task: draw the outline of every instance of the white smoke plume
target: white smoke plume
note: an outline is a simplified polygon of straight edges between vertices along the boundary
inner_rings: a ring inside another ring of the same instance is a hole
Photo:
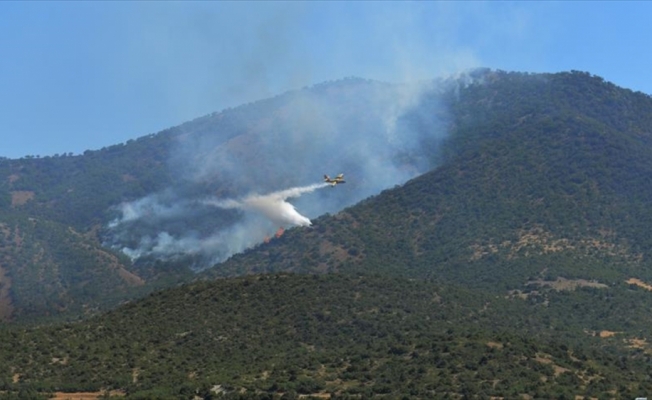
[[[153,194],[132,202],[122,203],[118,208],[120,212],[121,216],[111,221],[107,227],[114,228],[121,224],[138,220],[142,218],[157,219],[166,219],[178,217],[187,213],[187,205],[183,202],[175,202],[170,204],[166,204],[161,201],[159,194]]]
[[[302,214],[286,199],[295,198],[330,185],[324,182],[307,186],[296,187],[267,194],[251,194],[241,199],[220,199],[215,197],[191,201],[187,200],[179,201],[171,205],[166,205],[160,195],[152,195],[130,203],[125,203],[119,206],[120,216],[109,223],[109,229],[119,230],[122,225],[131,225],[133,229],[137,230],[136,226],[151,223],[161,224],[168,220],[175,221],[178,217],[190,215],[192,210],[202,205],[228,210],[242,210],[247,214],[238,223],[225,229],[217,229],[208,235],[203,235],[193,231],[183,231],[179,236],[166,231],[161,231],[155,235],[144,235],[139,238],[135,246],[125,246],[120,249],[132,259],[151,256],[164,259],[174,258],[185,255],[201,257],[205,263],[215,263],[220,262],[232,255],[258,243],[280,226],[284,227],[299,226],[311,226],[311,220]],[[259,217],[265,217],[266,221]]]
[[[322,84],[200,118],[170,131],[174,136],[172,156],[168,164],[174,178],[167,189],[116,208],[116,218],[109,224],[104,243],[134,258],[172,259],[189,255],[201,259],[197,268],[209,267],[261,242],[280,227],[309,226],[312,218],[328,213],[333,213],[402,183],[436,166],[440,144],[447,134],[450,122],[441,96],[454,90],[454,85],[469,84],[458,79],[401,84],[390,84],[353,78]],[[328,184],[309,184],[325,174],[335,174],[344,172],[348,183],[331,190],[316,190]],[[275,191],[278,187],[292,187],[286,190]]]
[[[310,219],[300,214],[293,205],[285,201],[289,198],[297,198],[303,194],[312,192],[320,188],[331,186],[327,183],[320,183],[308,186],[292,188],[263,195],[254,194],[246,197],[240,201],[231,199],[223,200],[214,199],[204,200],[205,204],[227,209],[237,208],[247,210],[253,210],[261,213],[271,221],[277,225],[284,226],[311,226]]]

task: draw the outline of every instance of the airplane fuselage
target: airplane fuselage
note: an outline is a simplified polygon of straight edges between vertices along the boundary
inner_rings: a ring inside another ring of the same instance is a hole
[[[328,175],[324,175],[324,181],[331,184],[331,186],[334,186],[341,183],[346,183],[346,182],[343,178],[343,174],[340,174],[335,177],[336,178],[330,178]]]

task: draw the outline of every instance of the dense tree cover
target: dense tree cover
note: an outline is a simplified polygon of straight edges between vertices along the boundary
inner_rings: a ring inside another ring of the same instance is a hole
[[[258,131],[265,137],[278,134],[282,127],[269,126],[274,117],[288,112],[288,104],[307,92],[318,96],[337,96],[364,109],[364,102],[354,96],[382,84],[356,79],[345,79],[294,92],[204,116],[161,132],[99,150],[87,151],[81,155],[65,154],[45,157],[31,156],[15,160],[0,157],[0,221],[10,233],[21,238],[20,245],[14,243],[4,249],[2,266],[5,276],[14,282],[10,291],[13,308],[13,321],[23,321],[28,314],[76,316],[81,308],[88,310],[115,303],[114,298],[101,305],[104,293],[117,293],[126,298],[136,296],[153,288],[176,284],[192,273],[193,263],[199,261],[190,257],[169,262],[153,258],[143,258],[133,265],[126,257],[118,257],[119,268],[108,257],[96,258],[93,264],[82,262],[70,269],[76,258],[89,258],[90,254],[74,254],[58,246],[71,240],[71,235],[64,237],[68,228],[80,234],[79,241],[94,240],[92,253],[102,246],[137,247],[142,237],[153,234],[149,230],[154,223],[154,237],[163,230],[173,235],[190,229],[197,234],[204,235],[212,232],[216,225],[227,225],[235,219],[233,213],[213,207],[205,207],[189,219],[164,225],[162,221],[138,220],[139,226],[130,226],[130,234],[116,245],[106,226],[119,215],[117,208],[121,203],[163,193],[190,193],[197,198],[217,194],[231,193],[236,182],[223,176],[207,176],[198,181],[189,177],[197,173],[190,165],[203,165],[219,156],[215,150],[232,139]],[[112,279],[80,279],[67,275],[103,276],[107,270],[127,271],[145,281],[145,286],[123,291],[123,281]],[[36,289],[40,283],[29,280],[41,274],[42,269],[55,270],[47,273],[51,290],[41,293]],[[29,221],[36,221],[41,229],[50,230],[42,235],[23,235],[22,224],[31,230]],[[235,140],[234,148],[257,162],[264,160],[253,148],[239,148]],[[286,184],[286,176],[279,176],[274,179],[267,177],[264,183],[275,189]],[[75,296],[78,291],[98,294],[97,299]],[[44,294],[46,298],[36,307],[29,301]],[[38,258],[48,261],[43,264],[27,263]],[[89,243],[80,243],[74,246],[81,248]],[[349,107],[345,107],[350,114],[356,112]],[[192,146],[184,147],[190,141]]]
[[[6,275],[10,280],[10,293],[14,311],[9,318],[14,321],[26,321],[59,315],[76,316],[117,304],[120,299],[133,296],[132,287],[139,291],[140,280],[131,277],[131,263],[128,258],[101,246],[97,236],[99,226],[106,221],[108,208],[126,199],[143,195],[164,183],[166,173],[164,135],[148,137],[77,156],[67,155],[38,158],[33,157],[16,160],[0,159],[0,192],[8,198],[0,204],[0,223],[2,227],[0,251]]]
[[[91,238],[86,237],[69,227],[53,221],[15,216],[6,219],[0,223],[0,255],[4,261],[2,266],[8,279],[1,283],[8,285],[11,295],[10,299],[15,309],[10,317],[24,322],[31,320],[38,321],[58,310],[65,310],[71,315],[85,314],[120,303],[126,293],[141,286],[143,282],[123,268],[128,262],[124,256],[103,248]]]
[[[501,290],[519,288],[530,278],[545,275],[613,281],[635,277],[652,280],[652,268],[648,268],[652,236],[646,231],[652,216],[652,186],[649,178],[652,174],[652,134],[648,129],[652,113],[652,98],[623,89],[584,73],[538,74],[534,75],[485,71],[465,88],[451,92],[447,104],[451,111],[451,133],[440,156],[443,165],[407,183],[403,187],[386,191],[334,216],[317,219],[313,228],[292,230],[278,242],[264,245],[249,254],[238,256],[208,272],[211,277],[252,272],[288,270],[309,272],[319,270],[389,269],[393,273],[432,277],[489,288],[498,285]],[[429,102],[425,100],[416,115],[426,114]]]
[[[651,97],[619,88],[587,73],[523,74],[487,71],[472,73],[464,84],[451,81],[444,92],[424,96],[421,103],[399,123],[419,129],[444,129],[451,132],[441,153],[433,151],[431,162],[439,168],[337,214],[316,218],[312,227],[287,230],[283,236],[238,255],[197,277],[205,279],[251,274],[256,276],[201,282],[161,292],[85,322],[36,328],[0,327],[0,389],[16,396],[62,391],[124,389],[130,398],[295,398],[300,395],[330,394],[332,398],[474,398],[530,396],[534,398],[632,398],[650,393],[652,308],[649,223],[652,219]],[[164,134],[80,156],[66,156],[44,159],[0,160],[0,169],[7,179],[0,184],[2,271],[11,278],[12,300],[25,318],[68,310],[85,313],[155,287],[167,287],[189,278],[187,261],[144,260],[138,266],[99,246],[94,225],[111,217],[103,214],[110,205],[156,190],[172,179],[164,168],[166,137],[214,129],[215,123],[232,127],[218,141],[236,135],[282,99],[276,98],[197,120]],[[451,115],[434,118],[442,95]],[[90,183],[82,189],[73,185],[80,170],[90,172],[78,181]],[[339,272],[325,275],[286,275],[287,271],[306,273]],[[150,285],[138,286],[138,278],[159,279]],[[90,202],[74,197],[81,192],[93,198]],[[432,126],[434,119],[449,126]],[[67,220],[77,206],[81,212]],[[330,84],[313,90],[330,90]]]
[[[333,398],[364,397],[449,398],[463,396],[478,398],[497,396],[512,398],[527,394],[535,398],[572,398],[576,395],[628,398],[652,390],[649,356],[633,354],[618,341],[594,337],[585,333],[572,337],[544,337],[516,327],[528,323],[525,302],[425,281],[373,275],[360,276],[332,274],[328,275],[268,275],[200,283],[165,291],[82,323],[37,328],[0,330],[0,390],[17,391],[22,387],[41,392],[124,389],[129,398],[167,398],[218,397],[211,389],[222,391],[223,398],[280,398],[284,395],[334,394]]]
[[[587,73],[529,74],[479,70],[460,80],[437,83],[396,125],[421,132],[418,138],[440,137],[423,132],[450,132],[443,148],[425,140],[421,147],[432,148],[431,163],[440,167],[397,190],[390,190],[338,215],[318,219],[313,230],[300,229],[289,233],[285,238],[214,269],[209,275],[235,275],[248,272],[285,271],[380,270],[488,287],[498,284],[503,289],[518,289],[529,278],[544,275],[619,281],[631,276],[652,280],[647,253],[652,241],[649,234],[652,166],[650,127],[652,101],[649,96],[625,90]],[[210,156],[213,148],[253,129],[277,110],[283,109],[293,93],[212,114],[151,136],[77,156],[31,157],[18,160],[0,159],[0,217],[11,234],[21,234],[22,247],[9,240],[3,251],[3,267],[13,283],[12,296],[15,320],[31,313],[77,315],[80,308],[99,308],[106,292],[128,297],[189,278],[193,259],[170,262],[144,258],[134,265],[126,257],[92,257],[85,242],[64,248],[70,240],[94,240],[93,249],[99,249],[105,224],[115,217],[111,207],[172,185],[189,185],[171,170],[183,170],[183,160],[176,157],[172,147],[189,134],[203,138],[201,157]],[[311,87],[312,93],[337,94],[347,109],[364,111],[355,105],[357,90],[377,90],[379,83],[350,79]],[[183,222],[183,226],[165,226],[160,229],[170,232],[190,226],[199,233],[238,217],[213,210]],[[145,289],[123,290],[126,282],[117,278],[95,279],[120,268],[146,281]],[[205,193],[230,190],[227,184],[217,179],[183,189]],[[51,291],[38,292],[34,280],[46,268]],[[37,220],[41,235],[24,235]],[[132,248],[139,242],[138,229],[133,229]],[[28,301],[47,294],[38,307]],[[47,267],[36,267],[35,259],[47,260]],[[98,294],[96,302],[82,293]],[[68,235],[67,226],[82,235]],[[95,259],[91,262],[78,262],[74,259]],[[534,237],[525,247],[523,238]],[[532,259],[534,255],[545,257],[539,261]]]
[[[0,186],[3,192],[29,191],[34,193],[34,198],[19,207],[20,211],[34,217],[54,220],[81,230],[103,221],[105,213],[109,207],[127,199],[142,196],[162,187],[168,178],[166,165],[168,156],[168,145],[171,135],[164,132],[122,144],[113,146],[96,151],[88,151],[81,155],[68,155],[0,161],[0,175],[5,178]],[[3,213],[16,212],[16,208],[2,208]]]

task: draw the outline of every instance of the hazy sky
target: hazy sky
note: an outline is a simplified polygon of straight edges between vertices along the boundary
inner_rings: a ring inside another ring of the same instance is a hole
[[[78,154],[150,134],[209,113],[317,83],[352,76],[394,82],[432,78],[475,67],[530,72],[587,71],[623,87],[652,94],[652,36],[650,32],[651,2],[308,2],[80,2],[0,2],[0,10],[0,156],[16,158],[28,155]]]

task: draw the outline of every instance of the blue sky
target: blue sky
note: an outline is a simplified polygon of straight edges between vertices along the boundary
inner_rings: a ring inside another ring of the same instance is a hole
[[[470,68],[479,67],[528,72],[587,71],[623,87],[652,95],[652,37],[649,33],[652,2],[222,2],[66,2],[0,2],[0,156],[14,158],[30,155],[78,154],[150,134],[209,113],[317,83],[352,76],[395,82],[440,77]]]

